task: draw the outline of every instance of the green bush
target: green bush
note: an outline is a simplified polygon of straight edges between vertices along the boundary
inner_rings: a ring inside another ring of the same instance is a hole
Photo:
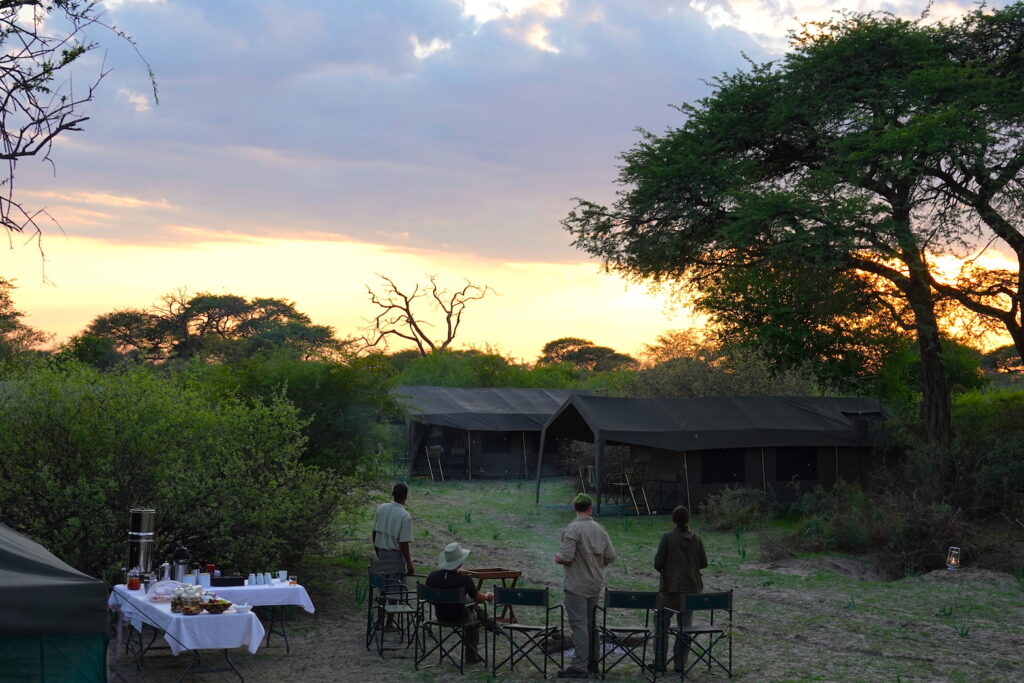
[[[157,512],[157,563],[167,557],[178,540],[188,545],[195,560],[214,562],[228,570],[242,572],[291,566],[301,555],[316,548],[337,516],[344,492],[352,483],[299,462],[304,446],[303,423],[293,405],[280,398],[258,403],[226,398],[214,400],[193,388],[184,388],[149,368],[136,368],[120,373],[104,373],[72,362],[54,366],[39,364],[9,372],[0,385],[0,520],[35,539],[72,565],[95,576],[125,564],[129,508],[154,507]]]
[[[1008,511],[1013,516],[1019,518],[1024,514],[1024,460],[1020,455],[1024,450],[1024,391],[976,391],[960,394],[953,401],[952,414],[955,436],[951,445],[945,448],[931,445],[915,440],[912,428],[904,430],[903,438],[908,442],[906,477],[910,486],[925,492],[930,498],[977,510],[996,508]]]
[[[406,354],[397,355],[395,367],[400,369],[396,381],[399,385],[440,386],[466,388],[509,387],[540,388],[573,388],[577,383],[574,371],[566,364],[540,365],[531,369],[503,356],[491,349],[470,349],[466,350],[449,350],[411,358]]]
[[[354,358],[344,363],[327,360],[302,360],[287,352],[253,356],[231,364],[218,365],[195,361],[187,367],[183,376],[187,385],[200,392],[210,392],[222,396],[270,402],[281,395],[294,405],[303,419],[302,432],[306,439],[302,462],[330,469],[343,476],[372,480],[378,460],[373,456],[380,451],[386,456],[405,446],[395,441],[393,432],[388,430],[383,419],[392,416],[397,409],[388,391],[389,375],[380,357]]]
[[[702,524],[712,529],[745,529],[750,528],[764,521],[773,512],[774,504],[770,498],[767,506],[764,492],[756,489],[738,488],[728,488],[712,494],[699,507]]]
[[[944,550],[951,545],[957,545],[964,536],[962,515],[947,504],[930,502],[901,490],[889,489],[867,494],[858,486],[842,482],[836,489],[829,491],[818,488],[802,496],[794,508],[802,517],[801,532],[814,549],[858,553],[872,553],[898,574],[911,567],[920,570],[938,568],[944,564]]]
[[[902,349],[892,354],[885,359],[875,381],[878,397],[889,409],[899,415],[914,415],[921,395],[921,360],[916,344],[908,342]],[[948,340],[943,340],[941,344],[946,377],[953,396],[985,387],[990,382],[981,369],[983,359],[980,350]]]

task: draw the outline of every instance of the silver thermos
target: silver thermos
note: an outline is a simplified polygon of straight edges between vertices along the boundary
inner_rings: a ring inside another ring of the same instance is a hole
[[[189,568],[191,560],[188,550],[179,542],[179,546],[175,550],[172,556],[171,575],[172,580],[182,582],[184,578],[189,572]]]

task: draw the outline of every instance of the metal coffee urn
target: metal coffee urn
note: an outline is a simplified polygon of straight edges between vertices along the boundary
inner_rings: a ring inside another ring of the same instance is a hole
[[[132,508],[130,514],[129,547],[127,569],[138,568],[140,575],[152,574],[155,519],[155,509],[136,509]]]

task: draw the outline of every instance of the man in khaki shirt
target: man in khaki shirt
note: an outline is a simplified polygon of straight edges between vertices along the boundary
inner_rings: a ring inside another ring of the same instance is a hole
[[[606,530],[592,518],[592,499],[589,495],[580,493],[575,497],[573,503],[577,516],[563,531],[560,550],[555,556],[555,562],[565,567],[564,604],[573,634],[575,652],[568,668],[559,672],[558,678],[587,678],[590,672],[596,672],[597,648],[597,634],[593,622],[595,609],[604,587],[604,569],[614,561],[616,554]]]

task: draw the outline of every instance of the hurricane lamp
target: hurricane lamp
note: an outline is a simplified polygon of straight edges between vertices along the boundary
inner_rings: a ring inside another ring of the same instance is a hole
[[[961,557],[961,549],[955,546],[951,546],[948,551],[946,563],[948,570],[953,571],[960,569]]]

